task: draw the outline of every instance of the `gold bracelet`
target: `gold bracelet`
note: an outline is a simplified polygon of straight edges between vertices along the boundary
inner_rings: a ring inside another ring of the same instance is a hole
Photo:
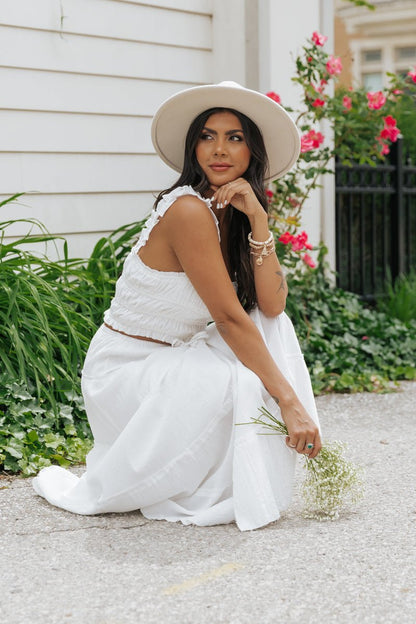
[[[272,248],[265,250],[264,249],[259,253],[254,252],[256,251],[250,251],[250,254],[258,258],[255,261],[258,266],[261,266],[263,263],[263,259],[268,256],[274,253],[275,252],[274,245],[273,248]]]
[[[263,258],[264,258],[270,255],[275,251],[274,238],[271,231],[267,240],[263,242],[253,240],[251,231],[248,236],[249,245],[251,249],[250,254],[257,258],[255,262],[260,267],[263,263]]]

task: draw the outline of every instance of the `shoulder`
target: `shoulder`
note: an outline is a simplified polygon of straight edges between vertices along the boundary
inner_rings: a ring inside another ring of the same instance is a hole
[[[212,230],[217,236],[217,228],[215,215],[209,207],[209,201],[202,198],[194,193],[190,194],[185,192],[169,203],[169,209],[166,213],[165,220],[171,227],[175,226],[187,229],[201,227],[205,230]]]

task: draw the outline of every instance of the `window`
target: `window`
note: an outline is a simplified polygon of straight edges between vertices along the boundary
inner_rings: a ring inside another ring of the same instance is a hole
[[[395,53],[396,51],[396,60],[399,61],[407,61],[411,62],[415,60],[416,60],[416,47],[415,47],[409,46],[411,47],[396,48]]]
[[[383,87],[383,78],[381,72],[374,72],[370,73],[362,73],[362,81],[364,88],[368,91],[380,91]]]
[[[382,50],[380,49],[374,49],[372,50],[363,50],[361,54],[362,56],[362,63],[364,64],[369,63],[380,62],[382,58]]]

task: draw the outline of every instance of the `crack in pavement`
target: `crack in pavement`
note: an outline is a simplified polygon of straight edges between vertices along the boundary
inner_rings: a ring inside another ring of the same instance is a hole
[[[42,531],[22,532],[11,532],[7,535],[25,536],[48,535],[55,533],[63,533],[74,532],[87,531],[91,529],[96,529],[112,531],[117,530],[129,530],[135,528],[141,527],[149,523],[147,522],[143,522],[138,524],[126,526],[109,527],[107,526],[93,525],[86,527],[75,528],[61,529],[54,529]],[[7,536],[4,533],[3,536]]]

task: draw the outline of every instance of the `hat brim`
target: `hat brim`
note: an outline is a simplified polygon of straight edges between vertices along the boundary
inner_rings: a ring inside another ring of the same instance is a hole
[[[300,151],[300,139],[298,130],[294,122],[284,108],[267,96],[233,83],[229,84],[217,84],[194,87],[178,93],[168,99],[160,106],[153,119],[151,131],[153,144],[157,153],[166,164],[178,172],[182,171],[184,160],[185,140],[190,124],[200,113],[211,108],[218,107],[234,109],[246,115],[257,125],[262,134],[269,162],[269,166],[265,181],[269,181],[280,177],[290,170],[298,158]]]

